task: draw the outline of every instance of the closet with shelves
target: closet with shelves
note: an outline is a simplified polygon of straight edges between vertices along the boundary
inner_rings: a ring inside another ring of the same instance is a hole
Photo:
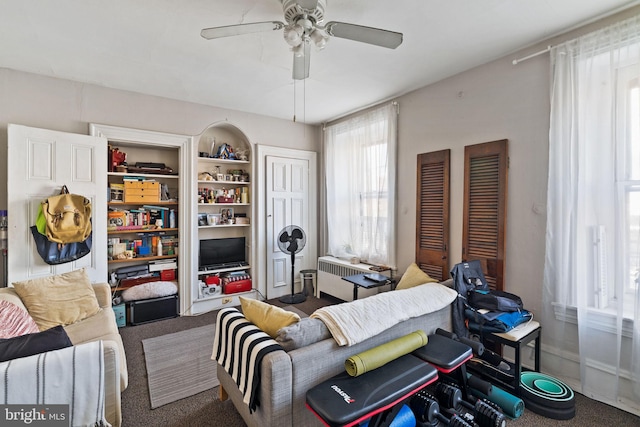
[[[227,122],[210,125],[201,135],[195,137],[198,149],[196,156],[197,182],[196,198],[197,218],[197,244],[192,248],[198,255],[191,313],[199,313],[217,309],[225,305],[239,305],[238,296],[256,297],[256,292],[251,277],[251,262],[253,258],[253,247],[254,235],[252,195],[253,191],[253,157],[252,147],[246,135],[235,126]]]
[[[178,289],[176,315],[187,312],[191,299],[191,269],[189,260],[193,253],[189,244],[192,212],[192,137],[188,136],[93,124],[90,129],[92,135],[101,136],[107,139],[109,148],[107,175],[107,262],[110,281],[114,284],[114,295],[131,286],[152,281],[170,281],[176,283]],[[149,320],[156,320],[152,309],[147,309]],[[163,313],[157,313],[158,319],[163,317]]]

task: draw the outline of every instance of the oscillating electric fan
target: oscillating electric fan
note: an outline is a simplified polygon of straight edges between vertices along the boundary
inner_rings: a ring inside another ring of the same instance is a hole
[[[286,254],[289,254],[291,258],[291,294],[278,298],[281,303],[296,304],[306,301],[306,296],[302,293],[296,294],[294,289],[295,269],[295,255],[303,249],[306,243],[306,236],[304,231],[301,227],[294,225],[288,225],[281,230],[278,236],[278,246],[281,251]]]

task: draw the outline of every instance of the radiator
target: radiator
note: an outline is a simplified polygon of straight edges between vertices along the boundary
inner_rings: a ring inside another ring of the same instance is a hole
[[[341,279],[343,277],[361,273],[371,273],[370,265],[364,264],[353,264],[343,260],[329,256],[325,256],[318,259],[317,278],[317,297],[322,293],[347,301],[353,301],[353,284]],[[358,292],[358,298],[362,298],[376,294],[382,287],[370,289],[359,288]],[[382,274],[388,275],[388,271]]]

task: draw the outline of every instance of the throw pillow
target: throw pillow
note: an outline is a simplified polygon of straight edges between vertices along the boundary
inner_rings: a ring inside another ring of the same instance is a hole
[[[332,337],[325,323],[318,319],[306,317],[301,319],[299,322],[284,327],[278,330],[275,340],[280,344],[284,350],[288,352],[298,348],[301,348]]]
[[[60,325],[68,325],[82,320],[96,314],[100,309],[97,299],[85,270],[83,269],[57,275],[13,283],[16,292],[23,302],[29,313],[33,318],[41,331]]]
[[[62,326],[57,326],[45,331],[20,336],[4,340],[0,340],[0,362],[2,362],[18,358],[26,357],[46,352],[73,346],[66,332]]]
[[[267,303],[256,300],[243,297],[239,297],[241,304],[243,315],[252,323],[273,338],[277,336],[278,330],[286,326],[299,322],[300,318],[298,314],[288,311],[276,306],[271,305]]]
[[[437,282],[437,280],[432,278],[426,273],[420,269],[414,261],[407,269],[395,289],[397,290],[406,289],[427,283],[433,282]]]
[[[27,334],[39,332],[39,329],[37,325],[30,315],[22,308],[6,300],[0,300],[0,339],[4,339],[11,338]]]

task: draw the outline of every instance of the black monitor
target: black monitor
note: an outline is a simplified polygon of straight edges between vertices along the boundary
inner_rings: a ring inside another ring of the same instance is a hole
[[[199,269],[202,270],[244,265],[246,261],[245,252],[245,237],[236,237],[234,238],[204,239],[199,241]]]

